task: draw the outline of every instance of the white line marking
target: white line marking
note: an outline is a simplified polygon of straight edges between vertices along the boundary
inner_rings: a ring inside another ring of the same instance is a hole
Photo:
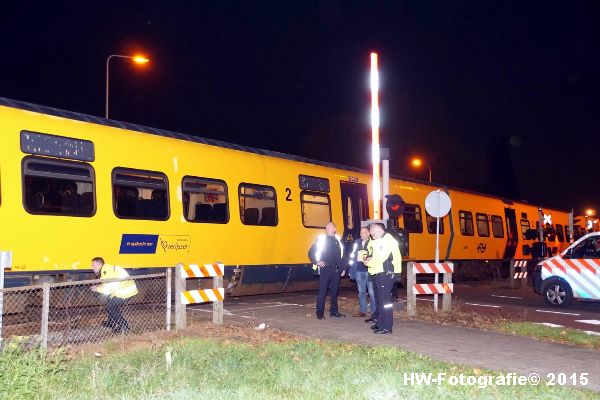
[[[254,317],[242,315],[239,317],[250,319],[252,319]]]
[[[600,332],[590,331],[581,331],[589,335],[591,335],[600,336]]]
[[[278,307],[293,306],[299,306],[299,304],[287,303],[279,303],[281,304],[276,304],[267,306],[257,307],[242,309],[236,309],[233,311],[238,312],[243,312],[247,311],[263,309],[270,308]]]
[[[584,323],[589,324],[596,325],[600,325],[600,320],[576,320],[576,322]]]
[[[466,303],[464,304],[475,306],[487,307],[496,308],[501,308],[501,306],[495,305],[478,304],[474,303]]]
[[[542,323],[534,323],[536,324],[550,327],[555,328],[561,328],[565,326],[551,323],[544,322]]]
[[[576,313],[570,313],[554,311],[542,310],[534,310],[537,312],[554,314],[567,315],[576,316],[580,316],[580,314]]]
[[[508,296],[500,295],[491,295],[491,297],[503,298],[516,299],[523,300],[523,298],[521,297]]]
[[[194,311],[198,311],[202,312],[213,313],[213,311],[212,309],[208,309],[194,308],[188,307],[188,309],[190,309]],[[231,313],[231,312],[224,309],[223,312],[224,315],[231,316],[235,316],[235,314]]]

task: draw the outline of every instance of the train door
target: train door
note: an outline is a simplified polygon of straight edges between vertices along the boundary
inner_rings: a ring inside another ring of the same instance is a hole
[[[343,217],[344,227],[342,241],[347,244],[351,242],[359,237],[361,221],[368,220],[369,216],[368,193],[366,184],[353,183],[341,181],[341,190]]]
[[[507,233],[507,240],[505,252],[504,259],[510,259],[514,257],[516,250],[518,242],[518,231],[517,227],[515,210],[513,209],[505,208],[506,229]]]

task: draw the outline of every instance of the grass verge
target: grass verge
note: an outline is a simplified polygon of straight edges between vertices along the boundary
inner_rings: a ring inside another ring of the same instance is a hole
[[[481,377],[488,375],[495,377],[497,373],[437,361],[391,347],[371,347],[313,340],[295,339],[282,342],[245,343],[240,341],[191,338],[179,338],[165,342],[161,346],[128,352],[104,353],[102,357],[83,357],[70,360],[61,355],[45,356],[38,352],[20,354],[16,351],[1,353],[2,377],[18,377],[18,379],[5,379],[0,388],[0,398],[75,399],[185,399],[193,398],[232,399],[404,399],[472,398],[485,399],[536,399],[540,398],[597,399],[597,393],[568,387],[530,386],[507,386],[485,385]],[[475,385],[450,385],[447,381],[439,385],[413,384],[404,381],[404,375],[412,372],[438,373],[446,374],[447,379],[451,376],[475,376],[478,381]]]
[[[588,348],[596,349],[600,349],[600,336],[586,334],[586,333],[575,329],[560,327],[562,328],[551,327],[529,322],[506,322],[499,325],[499,330],[504,332],[547,340],[557,342],[575,345]]]

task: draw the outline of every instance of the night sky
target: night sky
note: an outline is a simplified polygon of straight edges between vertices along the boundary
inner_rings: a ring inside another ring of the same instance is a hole
[[[599,149],[600,109],[600,2],[594,1],[387,1],[137,1],[25,1],[4,1],[0,7],[0,96],[100,116],[104,115],[105,65],[107,55],[143,51],[152,61],[143,70],[123,60],[111,60],[111,118],[160,128],[359,167],[370,167],[370,96],[368,84],[369,51],[379,51],[381,66],[382,142],[392,150],[391,174],[427,179],[427,171],[410,169],[408,159],[417,154],[430,162],[435,182],[582,212],[586,206],[600,207]]]

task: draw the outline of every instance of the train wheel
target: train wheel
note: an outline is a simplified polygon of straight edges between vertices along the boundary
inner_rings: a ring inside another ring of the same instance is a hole
[[[544,284],[544,288],[542,292],[544,295],[544,301],[549,305],[553,307],[565,307],[571,304],[573,300],[573,296],[572,291],[568,283],[563,280],[559,279],[552,279]]]

